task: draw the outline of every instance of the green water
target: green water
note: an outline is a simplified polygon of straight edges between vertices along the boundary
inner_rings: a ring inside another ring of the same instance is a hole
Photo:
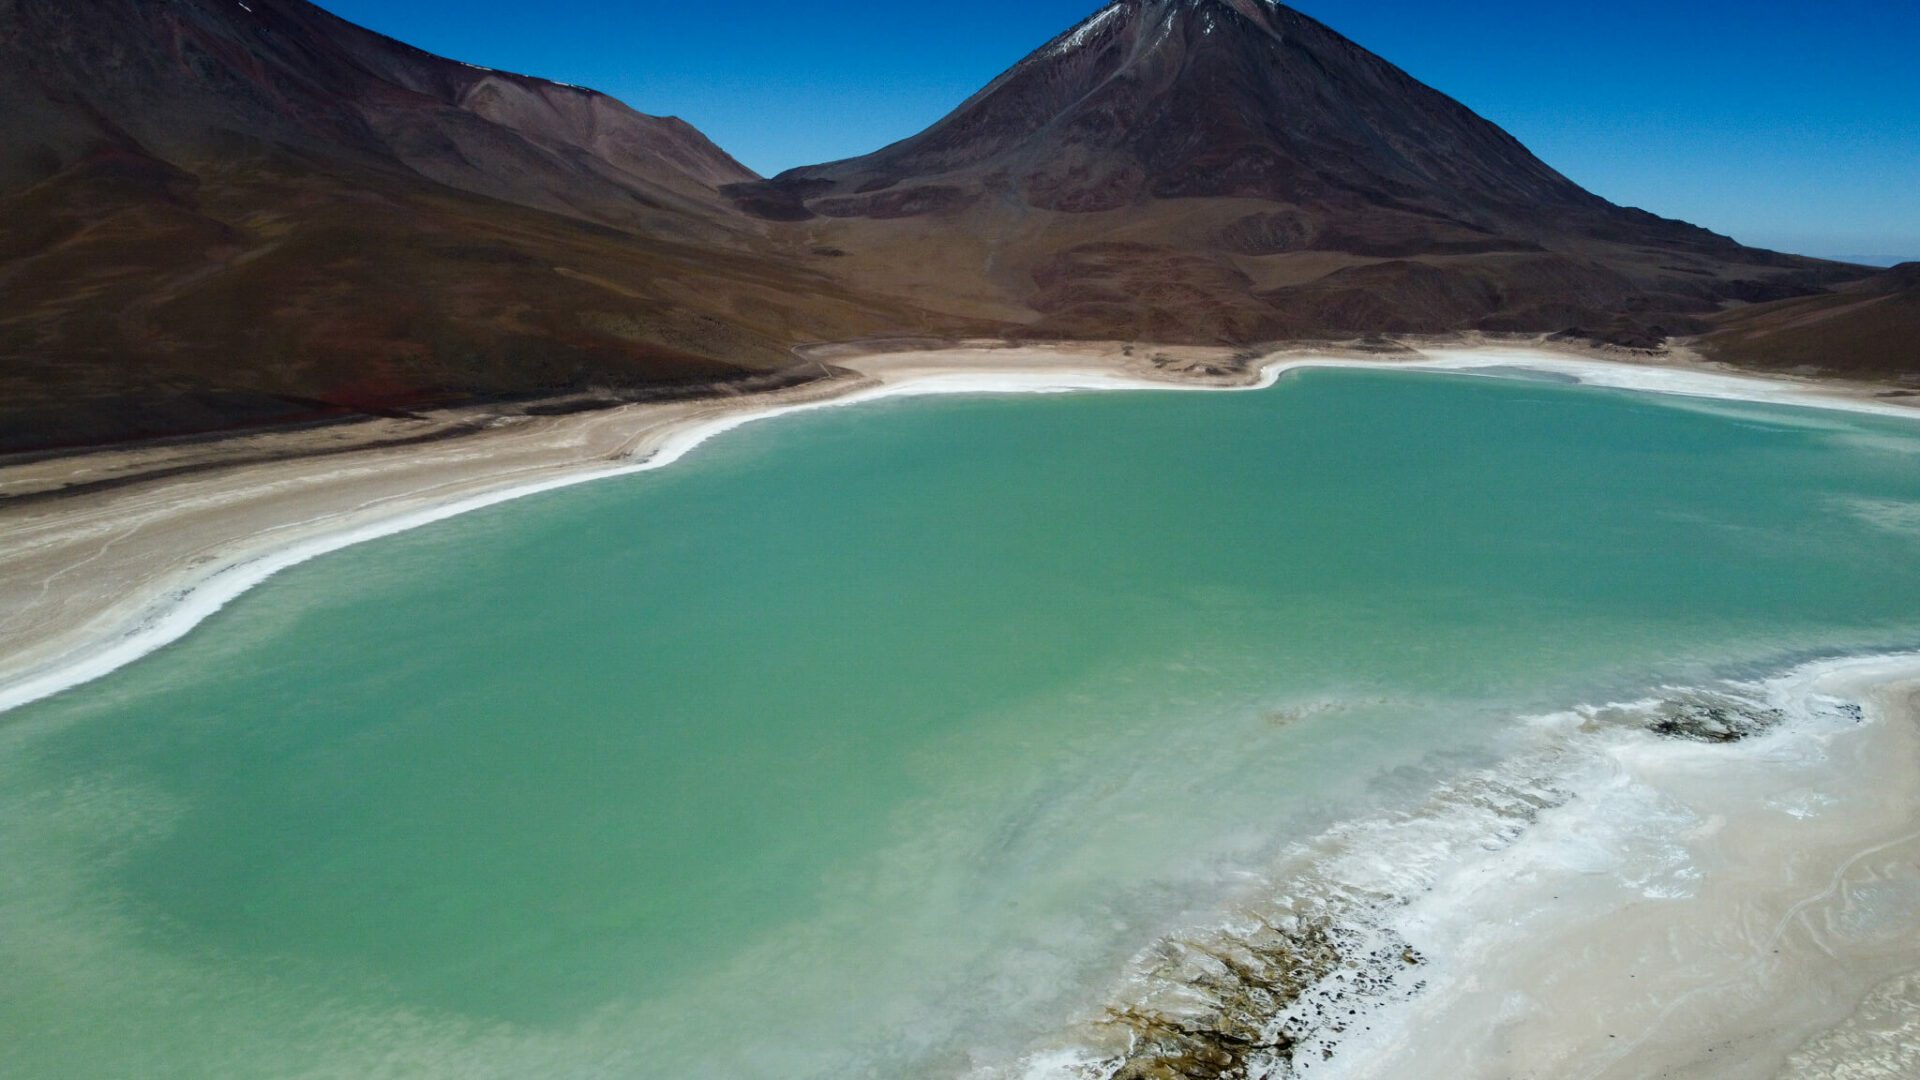
[[[950,1074],[1017,1048],[1100,997],[1128,954],[1216,903],[1304,830],[1418,790],[1449,768],[1495,755],[1515,713],[1834,651],[1920,645],[1920,429],[1892,420],[1663,399],[1542,383],[1417,374],[1311,371],[1258,394],[1130,393],[896,400],[784,417],[726,435],[670,469],[525,499],[328,557],[281,575],[167,650],[103,680],[0,719],[0,1075],[11,1077],[570,1076],[854,1077]]]

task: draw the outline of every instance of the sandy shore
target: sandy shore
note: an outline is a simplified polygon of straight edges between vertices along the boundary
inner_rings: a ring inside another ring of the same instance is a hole
[[[1062,391],[1119,388],[1240,389],[1269,386],[1290,370],[1307,367],[1386,367],[1542,377],[1699,397],[1824,407],[1895,415],[1920,415],[1909,402],[1876,396],[1880,388],[1730,374],[1680,352],[1656,360],[1552,345],[1454,340],[1423,349],[1315,348],[1252,355],[1226,349],[1109,343],[1044,345],[973,342],[938,348],[820,347],[813,355],[835,373],[813,384],[739,397],[631,405],[558,417],[473,410],[181,445],[109,450],[0,466],[0,712],[100,676],[176,639],[228,601],[280,570],[329,551],[527,494],[667,465],[707,438],[741,424],[793,411],[905,394]]]
[[[760,394],[618,407],[557,417],[448,411],[416,422],[382,420],[360,425],[252,435],[213,442],[101,451],[0,466],[0,712],[98,677],[175,640],[236,596],[286,567],[334,550],[533,493],[669,465],[706,439],[742,424],[799,410],[905,393],[1068,390],[1107,387],[1245,384],[1258,373],[1221,380],[1163,371],[1111,349],[1065,347],[894,353],[834,360],[834,375],[814,383]]]
[[[1409,939],[1434,957],[1423,993],[1376,1016],[1313,1075],[1378,1079],[1431,1076],[1424,1063],[1444,1060],[1460,1078],[1540,1077],[1639,1080],[1646,1078],[1905,1077],[1920,1074],[1920,658],[1909,656],[1820,664],[1779,681],[1771,696],[1793,719],[1780,730],[1733,747],[1626,738],[1607,748],[1572,803],[1546,816],[1516,845],[1445,874],[1398,919]],[[1858,702],[1860,717],[1832,705]]]
[[[1147,1076],[1224,1075],[1283,1080],[1566,1080],[1902,1078],[1920,1075],[1920,654],[1819,661],[1758,683],[1662,688],[1645,700],[1516,718],[1505,757],[1447,780],[1421,804],[1348,819],[1298,843],[1265,878],[1219,912],[1143,948],[1109,998],[1068,1034],[1010,1067],[981,1070],[971,1080],[1137,1080]],[[1690,738],[1659,727],[1678,702],[1709,703],[1746,727],[1736,742]]]

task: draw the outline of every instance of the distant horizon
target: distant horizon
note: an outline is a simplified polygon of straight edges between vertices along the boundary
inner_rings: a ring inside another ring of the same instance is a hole
[[[1408,0],[1312,0],[1294,5],[1512,133],[1551,166],[1605,199],[1694,223],[1753,245],[1825,258],[1880,264],[1920,258],[1920,110],[1920,69],[1905,53],[1920,36],[1920,6],[1884,0],[1840,0],[1813,18],[1800,5],[1711,1],[1685,6],[1623,0],[1607,10],[1550,10],[1518,0],[1490,0],[1441,12]],[[805,7],[771,3],[736,5],[724,24],[700,8],[657,0],[550,0],[533,19],[524,4],[486,0],[319,0],[344,18],[453,59],[593,88],[650,114],[680,116],[761,175],[867,153],[923,130],[1012,64],[1101,7],[1099,0],[993,0],[940,11],[830,0]]]
[[[1892,256],[1883,255],[1871,256],[1853,254],[1846,255],[1820,256],[1858,265],[1891,267],[1913,262],[1920,262],[1920,255]]]

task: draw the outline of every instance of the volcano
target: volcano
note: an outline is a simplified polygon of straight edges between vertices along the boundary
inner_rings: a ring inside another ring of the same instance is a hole
[[[1609,203],[1560,175],[1500,128],[1304,14],[1267,0],[1118,0],[1043,46],[925,132],[872,154],[725,188],[741,210],[873,259],[860,281],[939,307],[1029,311],[1035,333],[1239,341],[1329,332],[1567,329],[1575,324],[1635,333],[1691,330],[1726,300],[1776,299],[1860,272],[1747,248],[1703,229]],[[909,244],[924,252],[918,271],[898,272]]]

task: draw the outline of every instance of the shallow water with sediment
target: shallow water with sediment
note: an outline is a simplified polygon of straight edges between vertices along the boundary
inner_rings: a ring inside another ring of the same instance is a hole
[[[284,573],[143,662],[0,719],[0,1071],[19,1076],[528,1076],[1374,1075],[1443,1053],[1468,1075],[1499,1075],[1517,1053],[1537,1075],[1616,1075],[1684,1048],[1784,1068],[1887,1039],[1912,938],[1897,799],[1869,777],[1911,776],[1911,713],[1827,662],[1920,647],[1920,431],[1891,419],[1462,375],[1310,370],[1245,394],[1116,393],[885,401],[776,419],[716,439],[668,470],[533,496],[326,557]]]

